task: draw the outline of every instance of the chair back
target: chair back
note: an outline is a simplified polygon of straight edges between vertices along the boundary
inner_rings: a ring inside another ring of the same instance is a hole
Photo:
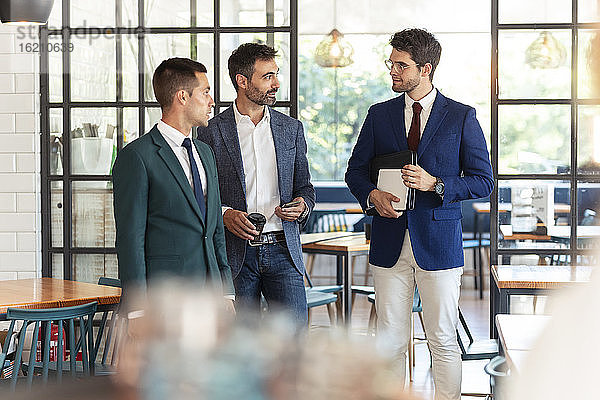
[[[349,230],[348,224],[346,220],[346,212],[343,208],[338,210],[326,210],[312,211],[306,226],[305,229],[306,233],[336,232],[345,231]]]
[[[121,288],[121,283],[120,279],[105,277],[100,277],[98,281],[98,285],[101,285],[115,287]]]
[[[71,307],[47,309],[29,309],[7,308],[6,320],[11,321],[7,337],[12,337],[13,332],[17,332],[17,349],[14,356],[14,362],[10,385],[13,392],[16,387],[18,374],[21,369],[27,374],[27,388],[31,387],[36,367],[36,355],[40,354],[43,360],[41,366],[43,383],[47,383],[50,360],[50,343],[52,328],[56,327],[58,336],[56,358],[56,378],[58,382],[62,382],[62,375],[67,368],[74,377],[77,371],[77,364],[76,359],[81,348],[81,357],[82,371],[85,376],[90,376],[93,369],[94,357],[92,330],[92,321],[97,308],[97,302]],[[10,340],[7,339],[0,355],[0,373],[4,367]],[[23,351],[26,343],[31,343],[29,350],[29,360],[27,368],[23,368]],[[69,364],[65,364],[63,370],[63,351],[65,347],[64,342],[68,342],[69,358]],[[38,352],[38,336],[42,333],[42,345]],[[17,322],[21,322],[20,327],[17,326]],[[31,325],[34,329],[28,329]]]
[[[121,344],[121,337],[125,330],[126,319],[119,315],[119,304],[108,306],[102,306],[103,312],[100,320],[95,321],[95,325],[98,329],[94,346],[95,357],[102,356],[99,365],[104,368],[96,368],[96,375],[105,375],[113,372],[116,365],[119,347]],[[113,278],[100,277],[97,284],[114,287],[121,287],[121,280]]]

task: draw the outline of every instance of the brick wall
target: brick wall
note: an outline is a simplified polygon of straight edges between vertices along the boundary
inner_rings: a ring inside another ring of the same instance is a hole
[[[11,279],[20,279],[41,276],[41,257],[40,180],[39,105],[39,53],[30,53],[20,52],[20,43],[37,42],[37,38],[26,37],[20,40],[16,27],[0,24],[0,280]]]

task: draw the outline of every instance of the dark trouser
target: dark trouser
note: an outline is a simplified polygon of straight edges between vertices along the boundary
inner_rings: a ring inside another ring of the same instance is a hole
[[[260,313],[260,298],[261,292],[272,310],[282,309],[290,314],[299,324],[303,325],[307,324],[307,304],[303,277],[295,267],[285,242],[261,245],[256,247],[247,245],[245,258],[240,272],[234,280],[236,295],[236,308],[242,312],[248,311]]]

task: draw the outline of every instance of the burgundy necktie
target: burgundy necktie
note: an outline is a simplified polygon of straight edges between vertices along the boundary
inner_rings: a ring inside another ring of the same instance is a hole
[[[422,107],[418,102],[414,102],[412,106],[413,110],[413,114],[408,136],[408,145],[409,149],[416,152],[419,144],[420,138],[420,114]]]

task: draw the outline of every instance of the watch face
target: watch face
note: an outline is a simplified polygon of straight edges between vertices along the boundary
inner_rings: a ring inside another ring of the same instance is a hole
[[[435,184],[435,192],[439,195],[443,194],[444,190],[444,184],[439,182]]]

